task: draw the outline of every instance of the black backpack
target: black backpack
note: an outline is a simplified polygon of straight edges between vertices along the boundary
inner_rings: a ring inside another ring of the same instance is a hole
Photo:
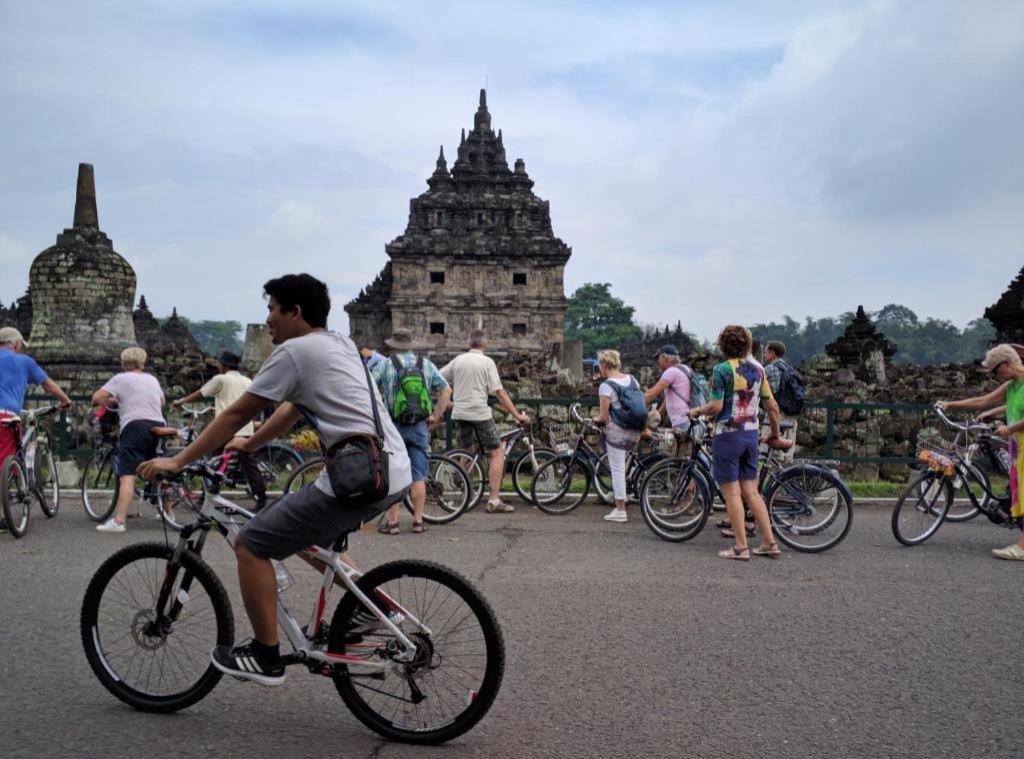
[[[613,381],[609,382],[619,401],[619,408],[611,407],[610,414],[615,423],[627,430],[642,431],[646,426],[648,414],[644,394],[635,378],[630,377],[631,381],[629,385],[625,387]]]
[[[789,416],[795,416],[801,414],[804,408],[806,399],[806,384],[797,370],[784,361],[779,360],[781,373],[779,387],[775,397],[780,409]]]

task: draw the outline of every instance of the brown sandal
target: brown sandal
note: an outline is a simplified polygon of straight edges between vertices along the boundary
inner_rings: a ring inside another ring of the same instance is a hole
[[[777,542],[772,542],[765,545],[763,544],[751,550],[751,554],[773,558],[778,558],[783,554]]]
[[[378,527],[378,532],[382,534],[389,535],[398,535],[400,532],[398,523],[391,524],[386,522]]]
[[[417,534],[422,533],[426,531],[426,525],[422,522],[414,522],[412,527],[411,532]]]
[[[730,548],[718,552],[719,558],[743,561],[750,561],[750,553],[749,546],[741,549],[734,545]]]

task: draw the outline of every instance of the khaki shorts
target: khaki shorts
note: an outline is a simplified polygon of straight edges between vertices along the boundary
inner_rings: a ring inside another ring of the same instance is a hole
[[[478,442],[485,451],[493,450],[501,446],[500,437],[493,419],[478,421],[456,420],[460,444],[462,448],[474,450]]]

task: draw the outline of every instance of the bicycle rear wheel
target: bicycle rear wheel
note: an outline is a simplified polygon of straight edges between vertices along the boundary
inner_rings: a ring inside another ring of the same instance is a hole
[[[546,513],[554,515],[564,515],[576,509],[585,499],[589,491],[591,480],[591,470],[572,456],[563,456],[546,462],[538,470],[531,483],[531,500],[540,509]]]
[[[23,466],[17,455],[7,456],[0,467],[0,501],[2,501],[2,512],[8,530],[14,538],[21,538],[27,530],[30,517],[30,508],[32,496],[27,485],[26,476]]]
[[[117,698],[141,711],[172,712],[198,702],[216,685],[222,675],[210,662],[210,650],[216,645],[231,645],[234,637],[233,615],[226,591],[214,572],[200,557],[188,550],[182,554],[180,567],[172,568],[170,562],[175,547],[159,543],[140,543],[123,548],[105,561],[95,573],[86,591],[81,610],[81,638],[87,659],[98,680]],[[156,609],[163,582],[172,581],[166,608]]]
[[[323,458],[316,458],[307,461],[299,467],[292,471],[288,479],[283,488],[283,494],[287,494],[295,492],[303,487],[316,481],[323,470],[324,462]]]
[[[852,526],[852,501],[847,490],[833,473],[818,466],[797,464],[784,469],[764,495],[774,533],[780,542],[797,551],[813,553],[823,551],[835,546],[845,538]]]
[[[470,482],[460,465],[446,456],[432,453],[429,458],[429,470],[424,482],[426,493],[423,515],[424,521],[433,524],[446,524],[452,522],[464,513],[471,497]]]
[[[156,507],[159,515],[169,529],[178,532],[188,523],[198,516],[204,502],[206,493],[204,479],[198,475],[187,475],[182,473],[169,480],[149,485],[147,489],[149,493],[156,492]]]
[[[470,500],[465,511],[471,511],[482,499],[487,480],[487,474],[481,464],[482,457],[478,455],[471,455],[465,451],[453,450],[445,453],[449,459],[457,463],[463,470],[467,476],[470,486]]]
[[[114,470],[115,453],[111,450],[104,453],[93,456],[87,463],[82,475],[81,492],[83,506],[88,517],[95,522],[105,522],[113,512],[116,505],[118,484],[119,480]]]
[[[47,446],[43,443],[37,443],[34,468],[36,491],[36,496],[42,511],[47,518],[52,518],[57,515],[60,504],[60,492],[57,472],[53,457]]]
[[[416,646],[416,658],[408,663],[395,662],[392,668],[376,676],[338,667],[333,681],[344,703],[363,724],[388,739],[417,744],[439,744],[464,734],[482,719],[496,699],[503,678],[505,657],[502,632],[486,599],[462,575],[432,562],[403,560],[385,564],[370,571],[357,582],[360,589],[383,607],[390,598],[391,619]],[[328,649],[330,653],[363,656],[374,662],[391,660],[400,645],[391,633],[349,592],[340,601],[331,620]],[[417,626],[409,617],[417,619],[423,626]]]
[[[270,443],[252,455],[261,471],[267,491],[275,491],[281,489],[297,469],[303,465],[303,460],[300,454],[286,444],[280,443]]]
[[[518,496],[527,503],[533,503],[530,488],[533,477],[543,464],[557,457],[556,452],[548,448],[535,447],[532,453],[528,450],[518,459],[513,467],[512,476],[513,486]]]
[[[683,542],[696,536],[704,528],[711,509],[711,501],[709,487],[699,472],[677,459],[668,459],[657,464],[650,470],[641,487],[640,498],[641,513],[647,526],[660,538],[672,542]]]
[[[960,468],[960,472],[965,477],[956,476],[951,483],[951,490],[946,492],[952,494],[952,499],[944,521],[953,523],[964,522],[974,518],[984,511],[988,513],[991,488],[988,476],[985,471],[973,464],[966,464],[964,468]],[[964,484],[965,480],[974,491],[980,507],[972,500]]]
[[[943,473],[930,470],[926,470],[913,477],[899,497],[893,512],[891,523],[893,533],[897,540],[905,545],[912,546],[922,543],[932,536],[940,527],[945,517],[952,499],[952,485],[949,480]]]

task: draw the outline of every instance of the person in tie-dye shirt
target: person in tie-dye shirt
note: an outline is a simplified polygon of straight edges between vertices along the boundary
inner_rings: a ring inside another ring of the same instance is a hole
[[[936,405],[945,410],[979,410],[1001,405],[1006,417],[1006,424],[997,426],[993,433],[1008,440],[1010,457],[1009,478],[1009,488],[1011,499],[1011,517],[1024,517],[1024,360],[1024,346],[1001,343],[988,351],[981,366],[988,371],[1002,384],[987,395],[956,401],[939,401]],[[1017,544],[991,550],[994,557],[1003,559],[1024,561],[1024,531]]]
[[[734,547],[718,553],[721,558],[749,561],[751,551],[747,545],[743,503],[748,504],[761,536],[761,544],[752,550],[754,554],[777,557],[781,552],[772,532],[767,508],[757,488],[759,441],[759,404],[763,401],[769,416],[771,437],[779,436],[779,410],[766,380],[763,367],[750,357],[752,339],[750,331],[740,325],[728,325],[719,335],[718,348],[726,360],[715,366],[712,375],[711,399],[707,404],[690,410],[690,416],[714,416],[714,435],[712,445],[713,477],[722,490],[735,540]]]

